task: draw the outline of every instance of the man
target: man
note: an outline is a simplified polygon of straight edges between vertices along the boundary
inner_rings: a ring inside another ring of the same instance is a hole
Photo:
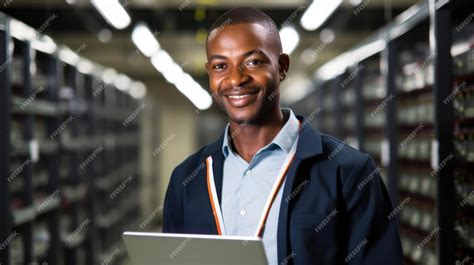
[[[290,109],[281,109],[279,99],[279,84],[285,79],[290,63],[289,56],[283,53],[278,29],[272,19],[259,10],[251,8],[237,8],[224,13],[211,28],[207,42],[207,62],[205,66],[209,76],[210,87],[215,100],[228,116],[229,123],[221,137],[215,142],[204,147],[174,169],[165,198],[163,231],[173,233],[218,234],[220,235],[262,236],[269,264],[348,264],[375,265],[402,264],[402,254],[397,222],[389,217],[392,207],[387,191],[370,156],[353,149],[337,139],[314,130],[304,122],[303,117],[296,117]]]

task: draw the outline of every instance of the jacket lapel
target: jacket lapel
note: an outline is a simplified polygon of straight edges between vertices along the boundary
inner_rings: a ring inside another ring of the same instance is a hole
[[[224,156],[222,152],[216,152],[212,157],[214,162],[213,163],[214,180],[217,193],[218,197],[219,203],[222,207],[222,190],[223,176],[223,172]]]
[[[222,152],[222,146],[225,133],[222,133],[218,140],[206,146],[202,153],[201,159],[201,163],[206,164],[206,159],[211,155],[213,162],[212,168],[214,175],[214,180],[219,203],[222,207],[222,194],[223,172],[224,156]],[[209,217],[209,221],[213,227],[214,234],[218,234],[217,229],[215,222],[214,216],[211,214]],[[207,165],[204,171],[204,179],[206,183],[207,188],[207,174],[206,176],[207,169]],[[205,199],[210,207],[210,200],[207,194],[207,189],[205,195],[206,193]]]
[[[285,199],[292,193],[298,168],[303,160],[320,154],[323,152],[321,134],[317,131],[313,129],[308,125],[304,123],[304,117],[300,116],[296,116],[303,124],[302,128],[299,135],[295,157],[288,171],[282,196],[279,216],[277,236],[278,259],[280,263],[287,258],[290,252],[288,241],[289,243],[289,224],[288,226],[291,199],[288,203]]]

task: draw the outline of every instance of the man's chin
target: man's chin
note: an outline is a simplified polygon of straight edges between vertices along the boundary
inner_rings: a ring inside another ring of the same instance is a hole
[[[247,112],[244,113],[228,112],[227,111],[229,120],[230,120],[235,123],[240,124],[246,124],[253,123],[257,118],[255,114]]]
[[[252,123],[252,119],[241,117],[229,117],[229,120],[235,123],[240,124],[248,124]]]

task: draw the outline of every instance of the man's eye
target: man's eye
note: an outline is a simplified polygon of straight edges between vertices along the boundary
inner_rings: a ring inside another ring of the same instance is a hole
[[[261,60],[253,59],[246,62],[248,63],[246,64],[251,65],[259,65],[263,63]]]
[[[212,67],[217,70],[221,70],[225,68],[225,65],[223,64],[216,64]]]

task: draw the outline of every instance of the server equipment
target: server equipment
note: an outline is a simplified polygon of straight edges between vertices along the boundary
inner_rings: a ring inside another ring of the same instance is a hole
[[[395,209],[388,218],[397,218],[400,225],[403,250],[406,264],[465,264],[474,256],[474,188],[473,161],[474,117],[472,96],[474,87],[474,33],[472,5],[469,1],[431,1],[422,1],[404,12],[363,42],[321,67],[316,74],[315,90],[310,96],[295,104],[295,108],[309,116],[315,108],[322,108],[314,123],[320,130],[337,136],[346,143],[372,155],[392,197]]]
[[[27,264],[116,264],[127,254],[121,242],[121,233],[135,225],[141,215],[138,198],[140,178],[137,167],[139,126],[133,115],[142,103],[123,91],[119,90],[111,77],[118,75],[112,71],[79,57],[70,50],[55,43],[48,37],[0,12],[0,176],[0,265]],[[130,86],[131,82],[123,83],[118,86]]]

